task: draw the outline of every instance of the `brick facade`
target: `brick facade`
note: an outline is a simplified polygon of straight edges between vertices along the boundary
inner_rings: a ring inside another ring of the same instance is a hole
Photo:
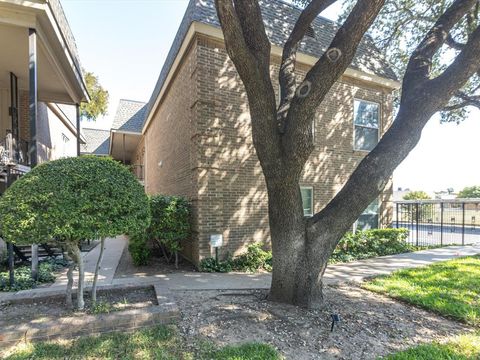
[[[146,192],[182,195],[192,200],[194,208],[194,239],[184,246],[185,256],[195,263],[213,254],[208,237],[212,234],[223,234],[224,245],[221,249],[221,256],[242,252],[247,244],[254,242],[269,243],[269,235],[266,186],[252,141],[247,98],[241,81],[226,53],[222,42],[199,34],[193,39],[185,56],[145,132]],[[353,105],[356,98],[380,103],[381,112],[381,133],[385,131],[392,119],[392,95],[390,89],[379,87],[343,77],[334,86],[320,107],[315,122],[315,149],[305,167],[300,186],[313,186],[314,210],[320,211],[340,189],[367,152],[353,151]],[[383,227],[391,222],[391,182],[381,197],[382,202],[380,220]],[[272,57],[272,77],[278,74],[279,59]],[[300,77],[308,70],[308,66],[298,66]]]

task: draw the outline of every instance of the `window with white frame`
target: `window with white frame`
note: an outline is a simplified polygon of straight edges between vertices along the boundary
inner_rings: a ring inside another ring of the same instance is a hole
[[[68,155],[67,148],[68,150],[68,144],[70,140],[63,132],[62,135],[62,157],[67,157]]]
[[[313,189],[312,187],[308,187],[302,186],[301,188],[300,186],[303,208],[304,216],[308,217],[309,216],[313,216]]]
[[[354,149],[357,150],[370,151],[377,145],[379,138],[380,110],[380,107],[378,103],[371,102],[363,100],[355,99],[354,104]]]
[[[379,214],[380,202],[378,198],[377,198],[367,207],[357,220],[355,228],[360,231],[363,230],[374,229],[379,227]]]

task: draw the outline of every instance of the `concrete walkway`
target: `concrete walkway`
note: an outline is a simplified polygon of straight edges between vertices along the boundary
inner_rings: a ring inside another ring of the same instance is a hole
[[[417,267],[466,256],[480,254],[480,245],[472,246],[455,246],[375,258],[353,262],[328,266],[324,276],[324,282],[328,284],[343,282],[360,282],[367,278],[378,275],[387,274],[400,269]],[[135,277],[114,279],[112,284],[121,284],[142,283],[147,284],[160,283],[171,290],[183,290],[242,289],[256,288],[261,289],[270,287],[271,279],[271,273],[246,274],[242,273],[191,273],[160,274],[155,276]]]
[[[98,281],[99,285],[111,284],[114,278],[115,272],[125,247],[128,241],[126,237],[122,236],[114,238],[109,238],[105,239],[104,253],[103,260],[100,266]],[[85,269],[85,284],[92,283],[101,247],[100,244],[87,253],[82,253]],[[67,282],[66,270],[56,281],[51,287],[66,286]],[[74,271],[75,284],[78,277],[78,271]]]
[[[114,274],[126,242],[126,238],[109,239],[106,243],[105,256],[101,271],[101,285],[108,285],[155,284],[170,290],[208,290],[223,289],[227,290],[242,289],[266,289],[270,287],[271,279],[271,273],[246,274],[242,273],[201,273],[195,272],[164,274],[159,274],[155,276],[142,276],[114,279]],[[330,284],[342,282],[360,282],[366,278],[378,275],[387,274],[399,269],[419,267],[441,261],[480,254],[480,244],[471,246],[454,246],[403,254],[375,258],[354,262],[328,266],[324,276],[325,283]],[[17,293],[0,293],[0,302],[14,298],[17,294],[21,296],[39,296],[65,287],[65,283],[60,280],[49,287],[21,291]],[[99,246],[87,255],[84,260],[88,260],[88,276],[93,276],[94,267],[98,256]]]

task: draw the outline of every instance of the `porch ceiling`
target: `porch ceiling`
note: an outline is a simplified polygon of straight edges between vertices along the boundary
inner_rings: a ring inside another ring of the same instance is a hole
[[[111,132],[110,155],[115,159],[121,161],[125,160],[127,164],[132,162],[133,155],[141,139],[142,134],[138,133],[126,133],[113,131]],[[125,147],[123,140],[125,135]]]
[[[0,4],[0,89],[10,89],[10,78],[9,73],[13,72],[18,78],[18,86],[20,90],[29,90],[29,39],[28,34],[29,28],[34,28],[37,33],[37,57],[38,97],[40,101],[74,104],[88,99],[83,80],[71,58],[59,32],[55,22],[49,15],[47,5],[41,3],[34,6],[17,5],[6,2]]]

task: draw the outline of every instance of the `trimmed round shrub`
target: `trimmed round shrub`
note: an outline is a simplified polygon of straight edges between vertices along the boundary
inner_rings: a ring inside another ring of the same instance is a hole
[[[130,233],[139,233],[148,226],[150,218],[148,200],[143,188],[127,168],[113,159],[90,156],[60,159],[39,165],[14,183],[7,190],[0,200],[0,231],[6,241],[22,244],[43,243],[52,243],[60,246],[64,243],[86,239],[95,239],[115,236]]]

